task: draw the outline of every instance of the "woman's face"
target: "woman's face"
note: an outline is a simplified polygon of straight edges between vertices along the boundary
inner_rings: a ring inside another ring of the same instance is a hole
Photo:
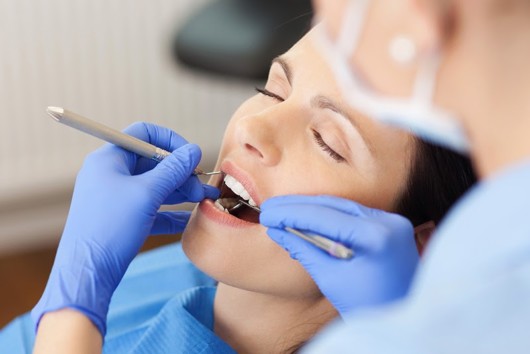
[[[414,144],[410,135],[376,123],[352,110],[345,104],[330,70],[314,45],[314,29],[291,49],[272,63],[267,84],[262,90],[242,104],[234,114],[227,127],[216,167],[240,183],[230,184],[241,195],[247,192],[257,205],[269,198],[286,194],[333,195],[357,201],[368,206],[391,211],[407,180]],[[196,209],[183,236],[183,247],[190,259],[201,269],[219,281],[246,290],[291,297],[321,297],[317,287],[299,263],[267,236],[266,229],[258,223],[258,214],[248,208],[238,211],[234,216],[222,211],[210,200],[204,200]],[[234,195],[223,183],[223,176],[215,176],[209,183],[220,188],[225,197]],[[241,192],[241,185],[246,191]]]

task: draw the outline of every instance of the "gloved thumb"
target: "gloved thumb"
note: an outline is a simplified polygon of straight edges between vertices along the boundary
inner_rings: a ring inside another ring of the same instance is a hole
[[[163,212],[158,212],[151,231],[151,235],[167,235],[174,234],[182,232],[185,228],[188,222],[192,212],[186,211],[165,211]]]
[[[167,191],[169,196],[170,193],[182,186],[191,175],[199,163],[201,158],[201,151],[198,145],[192,144],[186,144],[175,150],[150,171],[144,172],[144,177],[155,187],[161,188]]]

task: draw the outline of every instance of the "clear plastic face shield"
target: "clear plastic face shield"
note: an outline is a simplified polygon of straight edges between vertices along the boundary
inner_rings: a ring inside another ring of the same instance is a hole
[[[328,60],[335,74],[336,80],[339,84],[348,103],[357,111],[381,122],[404,129],[425,140],[465,154],[469,151],[468,141],[458,120],[452,115],[435,106],[433,102],[433,95],[437,77],[439,62],[439,53],[433,53],[427,58],[422,59],[412,90],[409,97],[395,97],[381,94],[372,89],[369,84],[362,79],[362,74],[349,61],[359,46],[359,39],[365,26],[365,19],[370,6],[371,0],[349,0],[336,41],[331,39],[323,26],[318,33],[318,41],[324,57]],[[414,43],[406,38],[396,38],[389,46],[389,54],[393,60],[406,63],[416,55]]]

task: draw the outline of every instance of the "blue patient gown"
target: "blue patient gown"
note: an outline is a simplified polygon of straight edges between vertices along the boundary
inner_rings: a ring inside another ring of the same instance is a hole
[[[213,301],[215,293],[215,281],[197,269],[185,256],[179,243],[141,254],[132,263],[112,299],[107,320],[108,328],[103,349],[104,353],[235,353],[232,349],[213,333]],[[17,318],[0,331],[0,353],[31,353],[34,342],[34,325],[28,313]]]
[[[530,162],[514,167],[478,185],[462,199],[442,224],[428,248],[408,298],[390,307],[357,314],[347,320],[345,325],[334,324],[329,328],[306,349],[305,353],[427,353],[431,354],[530,353]]]

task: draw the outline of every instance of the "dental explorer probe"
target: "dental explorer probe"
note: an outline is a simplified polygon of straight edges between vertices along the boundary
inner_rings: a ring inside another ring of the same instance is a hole
[[[331,240],[322,236],[313,234],[305,233],[290,227],[284,227],[284,230],[303,239],[308,242],[325,251],[331,255],[337,258],[347,260],[353,258],[354,254],[353,250],[337,242]],[[241,199],[237,204],[230,208],[229,211],[232,211],[237,209],[244,205],[250,207],[259,213],[262,211],[259,207],[251,205],[247,202]]]
[[[56,121],[83,132],[123,148],[144,157],[160,162],[172,153],[150,144],[132,136],[106,126],[102,124],[60,107],[47,107],[47,113]],[[195,175],[210,175],[221,174],[221,171],[205,172],[197,168],[194,172]]]

